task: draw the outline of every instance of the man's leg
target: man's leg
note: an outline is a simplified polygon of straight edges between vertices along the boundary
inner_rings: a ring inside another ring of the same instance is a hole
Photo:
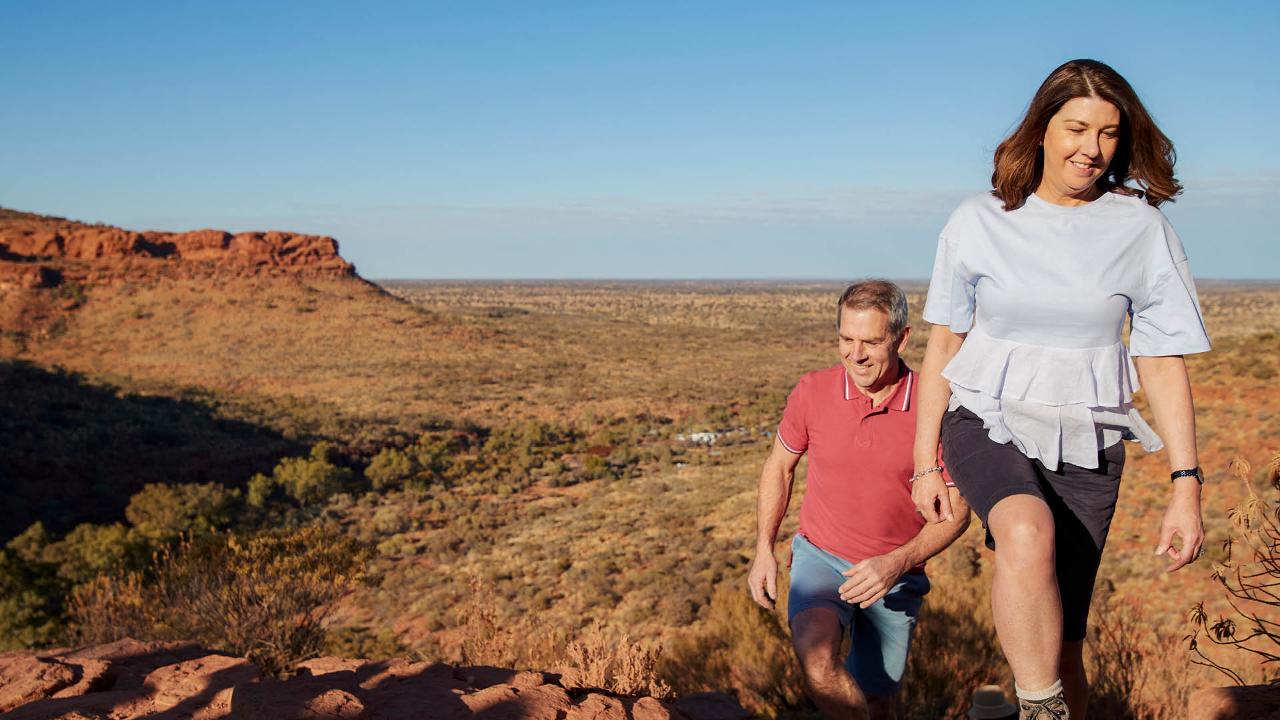
[[[919,573],[908,573],[902,577],[886,595],[867,609],[855,612],[851,628],[851,649],[846,667],[867,696],[872,720],[895,720],[900,683],[905,673],[909,649],[924,596],[929,592],[931,586],[926,576]]]
[[[810,698],[827,719],[842,719],[869,720],[870,716],[866,697],[845,668],[845,662],[840,652],[843,630],[839,617],[834,611],[824,608],[812,608],[796,614],[791,621],[793,643],[804,674]]]
[[[871,720],[896,720],[897,716],[896,712],[897,708],[897,692],[896,694],[881,696],[868,696],[868,704],[870,711],[870,716]]]

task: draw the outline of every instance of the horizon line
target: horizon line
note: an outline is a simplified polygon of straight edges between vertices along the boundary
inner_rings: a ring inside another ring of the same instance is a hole
[[[837,283],[878,277],[902,284],[928,284],[930,279],[926,277],[898,278],[887,276],[868,275],[843,277],[765,276],[697,276],[675,277],[599,276],[568,277],[540,276],[506,277],[362,277],[366,280],[374,283],[419,282],[437,282],[441,283],[548,282],[581,283],[604,282],[642,282],[655,283],[670,282],[675,283],[690,282],[799,283]],[[1280,277],[1213,277],[1195,277],[1196,284],[1245,284],[1280,285]]]

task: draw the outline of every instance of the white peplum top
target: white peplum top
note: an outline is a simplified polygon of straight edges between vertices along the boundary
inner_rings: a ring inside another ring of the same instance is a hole
[[[1162,213],[1140,199],[1107,192],[1089,204],[1073,207],[1058,206],[1031,194],[1022,207],[1005,213],[998,198],[986,193],[966,200],[955,210],[941,233],[923,319],[967,335],[960,350],[942,371],[952,388],[951,410],[963,406],[981,418],[993,442],[1011,442],[1024,454],[1055,470],[1063,462],[1096,469],[1100,450],[1123,439],[1138,440],[1149,452],[1162,448],[1162,441],[1132,405],[1132,394],[1140,387],[1131,356],[1181,355],[1207,351],[1210,346],[1182,243]],[[1130,319],[1129,349],[1122,340],[1126,316]]]

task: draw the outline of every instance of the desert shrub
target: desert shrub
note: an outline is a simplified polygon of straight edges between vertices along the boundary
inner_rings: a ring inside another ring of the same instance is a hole
[[[277,487],[273,478],[259,473],[254,475],[248,482],[246,490],[246,502],[251,506],[257,508],[263,508],[269,503]]]
[[[139,571],[100,575],[71,593],[70,612],[76,641],[90,643],[110,641],[126,635],[140,638],[162,640],[184,639],[249,657],[267,673],[280,674],[299,661],[317,655],[323,647],[325,635],[322,624],[332,602],[353,588],[364,574],[364,565],[371,555],[369,548],[313,524],[297,530],[267,532],[243,538],[232,535],[189,537],[177,546],[159,551],[147,572]]]
[[[493,582],[473,577],[468,581],[469,591],[459,602],[456,613],[463,622],[455,629],[453,646],[441,649],[461,664],[551,670],[561,673],[561,681],[566,687],[601,689],[624,695],[669,696],[672,689],[657,672],[662,650],[660,645],[651,641],[633,641],[628,635],[609,632],[598,620],[575,632],[546,623],[533,613],[507,619],[500,610],[500,593]]]
[[[599,479],[612,476],[609,464],[607,460],[598,456],[588,454],[583,460],[583,471],[586,476],[591,479]]]
[[[1193,631],[1188,637],[1190,650],[1197,656],[1192,661],[1223,673],[1237,684],[1248,684],[1244,673],[1207,656],[1199,646],[1203,638],[1215,645],[1232,648],[1259,661],[1269,683],[1280,683],[1280,623],[1275,619],[1280,611],[1280,599],[1275,591],[1280,582],[1280,453],[1271,459],[1267,480],[1276,497],[1268,502],[1258,495],[1250,478],[1251,468],[1247,461],[1236,459],[1231,464],[1231,471],[1246,489],[1245,500],[1229,513],[1233,535],[1225,543],[1226,561],[1215,563],[1212,578],[1224,588],[1232,613],[1211,621],[1202,603],[1196,603],[1190,614]]]
[[[42,522],[37,521],[29,526],[22,532],[9,540],[5,547],[12,553],[14,559],[30,563],[46,562],[45,554],[48,547],[53,543],[53,539]]]
[[[10,548],[0,549],[0,652],[21,648],[46,646],[55,643],[63,631],[62,600],[67,590],[67,581],[57,577],[54,566],[20,557],[20,553]]]
[[[241,499],[240,491],[214,483],[168,485],[151,483],[132,496],[124,514],[138,534],[154,544],[166,543],[185,533],[206,533],[228,527],[233,521]]]
[[[765,717],[777,717],[780,712],[798,706],[805,701],[802,673],[792,651],[788,633],[783,626],[783,612],[771,613],[757,606],[739,582],[726,582],[715,590],[703,625],[675,635],[657,665],[658,675],[678,693],[732,690],[747,710]],[[784,579],[780,579],[780,587],[785,587]]]
[[[624,633],[616,637],[606,631],[597,621],[577,635],[566,647],[566,655],[571,672],[567,673],[569,685],[603,689],[623,695],[646,695],[661,698],[671,695],[671,686],[657,675],[657,666],[661,653],[661,646],[655,643],[635,643]]]
[[[1089,701],[1089,716],[1120,720],[1172,720],[1183,717],[1189,693],[1195,680],[1183,663],[1175,661],[1185,652],[1178,637],[1158,634],[1144,616],[1142,601],[1136,598],[1119,598],[1104,592],[1094,600],[1085,653],[1091,685]],[[1158,658],[1166,662],[1154,662]]]
[[[250,479],[248,490],[248,502],[251,506],[261,508],[268,504],[276,488],[280,488],[284,493],[304,506],[316,505],[343,489],[352,480],[352,473],[350,469],[336,465],[332,460],[334,448],[330,443],[320,442],[313,446],[309,456],[282,459],[275,467],[270,477],[259,474]]]
[[[102,572],[123,566],[130,557],[146,553],[137,551],[137,544],[131,541],[129,530],[123,524],[99,525],[85,523],[77,526],[60,541],[49,544],[43,552],[44,559],[58,567],[58,575],[73,583],[85,582]]]
[[[372,521],[372,529],[377,533],[383,535],[393,535],[403,532],[409,528],[410,520],[406,517],[403,507],[397,504],[382,506],[374,514]]]
[[[416,476],[420,469],[417,462],[417,456],[396,448],[385,448],[373,457],[365,472],[365,476],[370,482],[373,488],[380,491],[402,487],[407,481]]]
[[[459,444],[453,439],[425,434],[409,449],[421,473],[433,478],[442,477],[450,468],[452,458],[461,451]]]

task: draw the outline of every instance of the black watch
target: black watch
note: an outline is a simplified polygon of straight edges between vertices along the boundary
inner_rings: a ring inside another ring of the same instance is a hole
[[[1202,486],[1204,482],[1203,474],[1199,466],[1195,467],[1196,468],[1175,471],[1170,474],[1171,482],[1182,477],[1195,477]]]

